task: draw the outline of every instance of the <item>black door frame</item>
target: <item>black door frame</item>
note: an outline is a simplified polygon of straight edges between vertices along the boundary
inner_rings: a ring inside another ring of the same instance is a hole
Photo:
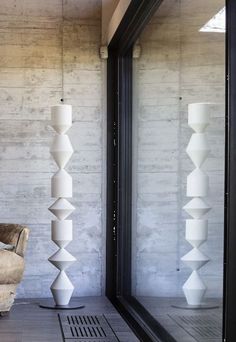
[[[225,130],[226,134],[225,149],[225,230],[224,253],[224,337],[225,341],[230,342],[236,341],[236,316],[235,312],[236,304],[236,222],[236,138],[236,1],[232,0],[227,0],[226,3],[226,83],[226,111]]]
[[[133,328],[142,341],[175,341],[169,334],[131,294],[131,235],[132,191],[131,187],[132,183],[132,48],[137,38],[159,6],[164,0],[132,0],[108,48],[107,108],[107,218],[106,267],[107,271],[106,280],[106,294],[112,302]],[[225,129],[226,139],[225,148],[226,152],[225,165],[225,240],[224,263],[224,324],[222,341],[232,342],[236,340],[236,247],[236,176],[236,127],[236,0],[226,0],[227,25],[226,40],[226,125]]]

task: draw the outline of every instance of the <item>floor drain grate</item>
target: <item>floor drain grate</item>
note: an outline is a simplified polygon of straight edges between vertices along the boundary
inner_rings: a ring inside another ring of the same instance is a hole
[[[104,316],[100,315],[67,315],[59,314],[59,317],[62,329],[64,340],[70,342],[78,341],[83,342],[83,341],[90,342],[109,342],[118,341],[111,328],[107,322]]]
[[[201,327],[192,327],[192,329],[196,337],[208,339],[219,338],[221,337],[221,331],[220,327],[214,326],[205,326]]]
[[[214,342],[221,341],[222,330],[221,323],[221,318],[217,316],[211,315],[169,315],[171,319],[175,321],[178,325],[198,341],[201,342],[205,341],[205,340]]]

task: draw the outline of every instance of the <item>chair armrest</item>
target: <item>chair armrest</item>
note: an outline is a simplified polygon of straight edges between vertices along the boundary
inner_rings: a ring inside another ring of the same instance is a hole
[[[28,238],[29,233],[29,229],[25,226],[16,224],[8,224],[0,223],[0,241],[4,243],[5,244],[13,245],[15,248],[15,253],[16,253],[21,256],[24,256],[24,254]]]

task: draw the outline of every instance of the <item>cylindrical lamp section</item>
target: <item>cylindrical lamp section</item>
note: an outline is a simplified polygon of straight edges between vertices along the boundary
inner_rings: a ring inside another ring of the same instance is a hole
[[[195,132],[200,133],[204,131],[205,129],[209,124],[209,111],[211,104],[209,103],[193,103],[188,105],[188,124]]]
[[[60,248],[64,248],[65,247],[72,241],[73,237],[72,220],[67,220],[61,221],[55,220],[51,222],[51,238]]]
[[[208,192],[209,182],[209,178],[207,174],[200,169],[198,168],[197,168],[187,176],[187,196],[190,197],[203,197],[207,196]]]
[[[63,134],[71,127],[72,123],[72,106],[70,105],[65,104],[62,104],[54,106],[51,109],[51,118],[52,126],[58,134]]]
[[[187,219],[186,222],[186,229],[185,236],[186,240],[192,244],[194,248],[195,247],[199,247],[203,242],[207,240],[208,232],[208,220],[200,219]]]
[[[61,198],[59,197],[67,198],[71,198],[72,196],[73,191],[72,190],[72,177],[63,169],[61,169],[52,177],[51,182],[51,196],[55,198]]]

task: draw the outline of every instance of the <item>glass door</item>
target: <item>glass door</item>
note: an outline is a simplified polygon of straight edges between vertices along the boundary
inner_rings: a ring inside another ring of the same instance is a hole
[[[208,2],[183,0],[169,0],[163,2],[139,36],[134,46],[140,53],[133,61],[133,82],[132,201],[132,294],[155,319],[179,342],[190,342],[211,340],[215,342],[222,340],[223,257],[224,253],[224,182],[225,118],[225,0],[208,0]]]
[[[236,4],[234,0],[211,0],[205,1],[183,0],[132,0],[109,45],[108,69],[107,162],[107,259],[106,294],[134,329],[141,341],[179,341],[184,342],[203,341],[236,341],[236,268],[236,176]]]

